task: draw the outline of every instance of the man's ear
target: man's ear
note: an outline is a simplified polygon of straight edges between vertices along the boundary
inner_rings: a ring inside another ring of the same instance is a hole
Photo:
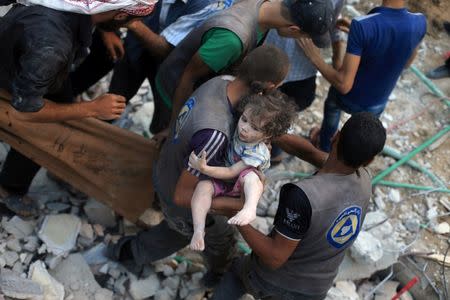
[[[290,25],[288,28],[289,31],[293,34],[298,34],[302,33],[302,31],[299,26],[295,25]]]
[[[122,21],[127,20],[127,19],[129,16],[130,15],[124,12],[119,12],[114,15],[114,20],[118,21]]]

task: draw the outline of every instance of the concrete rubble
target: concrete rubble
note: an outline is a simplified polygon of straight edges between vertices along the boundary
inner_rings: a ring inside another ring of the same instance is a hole
[[[62,214],[58,215],[50,215],[46,216],[38,233],[39,238],[47,245],[47,251],[57,255],[61,255],[69,252],[75,246],[77,237],[81,228],[81,220],[76,216],[68,214]]]

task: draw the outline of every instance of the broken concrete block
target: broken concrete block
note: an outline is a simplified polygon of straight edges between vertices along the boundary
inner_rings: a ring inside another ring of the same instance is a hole
[[[356,261],[360,263],[369,263],[369,264],[377,262],[383,256],[383,252],[380,240],[379,240],[370,233],[362,230],[358,236],[355,242],[350,249],[350,253],[352,258]]]
[[[15,239],[8,240],[6,244],[6,248],[13,251],[17,252],[21,252],[22,248],[20,243],[18,239],[17,238],[13,238]]]
[[[22,278],[13,272],[9,270],[5,269],[0,269],[0,289],[3,295],[16,299],[25,299],[44,300],[43,295],[44,295],[42,287],[37,283],[31,280]]]
[[[25,243],[23,247],[23,249],[24,249],[29,252],[35,252],[39,246],[39,240],[37,236],[29,236],[24,239]]]
[[[417,233],[420,229],[420,224],[421,226],[420,220],[416,218],[407,218],[404,222],[405,227],[411,232],[413,233]]]
[[[5,218],[2,219],[2,227],[4,230],[18,239],[22,239],[32,234],[34,230],[36,223],[33,221],[25,221],[20,218],[21,217],[15,216],[9,220],[9,221]]]
[[[356,291],[356,287],[354,283],[350,281],[339,281],[335,283],[335,286],[330,289],[325,300],[360,300],[359,296]]]
[[[46,216],[40,229],[38,233],[39,238],[47,245],[47,251],[52,253],[56,255],[61,255],[68,252],[74,248],[78,234],[80,230],[81,226],[81,222],[79,218],[75,216],[67,214],[62,214],[58,215],[52,215]]]
[[[433,227],[433,231],[439,234],[446,234],[450,233],[450,226],[447,222],[443,222]]]
[[[178,288],[180,284],[180,277],[178,276],[172,276],[163,280],[161,284],[162,284],[163,287],[168,288],[171,290],[176,291]]]
[[[395,189],[391,189],[388,195],[390,201],[392,201],[394,203],[399,203],[401,200],[400,192],[399,191]]]
[[[94,224],[93,227],[94,231],[97,236],[102,237],[104,236],[104,229],[102,225],[98,224]]]
[[[31,265],[29,271],[28,278],[37,283],[40,284],[43,289],[44,299],[47,300],[63,300],[65,295],[64,286],[55,279],[48,273],[44,263],[42,261],[38,260]]]
[[[46,204],[46,207],[50,210],[57,213],[65,213],[70,211],[71,207],[69,204],[58,202],[51,202]]]
[[[146,278],[142,280],[131,280],[129,291],[134,300],[149,298],[148,297],[154,296],[159,289],[160,287],[160,283],[158,278],[156,274],[152,274]]]
[[[94,224],[99,224],[107,228],[116,226],[116,217],[112,209],[105,205],[95,200],[91,199],[84,205],[84,210],[87,216],[89,221]]]
[[[66,293],[73,294],[73,299],[94,299],[96,292],[102,288],[99,285],[96,281],[89,267],[81,254],[77,253],[76,254],[72,254],[58,264],[54,270],[50,270],[49,273],[64,286]]]
[[[176,298],[176,289],[174,293],[174,291],[168,288],[164,288],[157,291],[157,292],[154,296],[154,300],[171,300]]]
[[[109,300],[113,299],[113,292],[103,288],[98,290],[97,291],[94,296],[94,300]]]
[[[19,259],[19,255],[15,252],[11,251],[5,251],[1,256],[5,261],[6,262],[6,266],[12,267],[17,260]]]
[[[87,223],[83,222],[81,226],[80,235],[81,236],[89,240],[93,240],[94,238],[94,231],[91,225]]]
[[[388,219],[388,217],[385,212],[379,211],[372,211],[367,213],[363,223],[362,230],[367,230],[374,227]]]
[[[144,224],[149,227],[158,225],[162,220],[163,219],[163,215],[162,212],[156,211],[150,208],[148,208],[139,218],[139,222],[140,222]]]
[[[106,247],[104,243],[100,243],[86,251],[82,254],[84,258],[88,265],[95,265],[107,263],[108,259],[105,255]]]
[[[191,290],[185,299],[188,300],[202,300],[204,297],[206,291],[205,288],[197,288],[199,289]]]

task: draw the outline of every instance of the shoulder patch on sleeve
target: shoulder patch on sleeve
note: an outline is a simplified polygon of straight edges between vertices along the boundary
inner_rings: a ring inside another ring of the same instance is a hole
[[[351,206],[344,209],[337,217],[329,229],[326,237],[329,244],[335,248],[339,249],[345,246],[357,237],[361,227],[361,217],[362,211],[361,207],[357,206]]]

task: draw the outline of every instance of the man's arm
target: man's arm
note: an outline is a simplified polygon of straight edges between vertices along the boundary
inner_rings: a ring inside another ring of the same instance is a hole
[[[174,93],[173,102],[171,122],[172,124],[176,119],[180,110],[186,100],[193,92],[195,83],[202,78],[204,78],[213,73],[213,70],[210,69],[208,65],[204,63],[200,56],[198,52],[191,58],[182,75],[179,83]]]
[[[257,230],[250,225],[238,226],[239,231],[251,249],[258,257],[262,263],[273,270],[274,270],[282,266],[292,254],[298,245],[300,241],[287,239],[275,231],[273,236],[267,236]]]
[[[409,68],[412,64],[418,53],[418,52],[420,45],[416,47],[411,56],[408,60],[405,66],[405,68]]]
[[[78,119],[89,117],[95,117],[104,120],[110,120],[119,118],[125,108],[125,101],[124,97],[112,94],[105,94],[90,102],[85,102],[69,104],[62,104],[43,99],[44,105],[38,112],[23,112],[13,109],[11,115],[18,120],[32,122],[54,122]],[[10,101],[12,96],[4,90],[0,90],[0,97]]]
[[[311,39],[307,38],[300,38],[298,42],[300,46],[304,51],[311,61],[330,84],[334,86],[339,92],[343,94],[347,94],[352,88],[361,59],[360,56],[348,53],[345,54],[344,59],[342,66],[339,70],[334,69],[333,66],[327,64],[321,56],[320,51],[313,43]]]
[[[286,152],[310,163],[319,168],[323,166],[328,157],[328,153],[322,151],[313,146],[310,141],[302,137],[296,135],[288,134],[284,134],[274,140],[274,143],[282,148]]]
[[[141,21],[137,19],[137,21],[132,22],[127,25],[128,29],[135,34],[138,39],[142,42],[144,46],[152,55],[157,57],[161,59],[161,61],[166,58],[171,51],[172,51],[173,47],[164,37],[154,32],[149,28]]]

